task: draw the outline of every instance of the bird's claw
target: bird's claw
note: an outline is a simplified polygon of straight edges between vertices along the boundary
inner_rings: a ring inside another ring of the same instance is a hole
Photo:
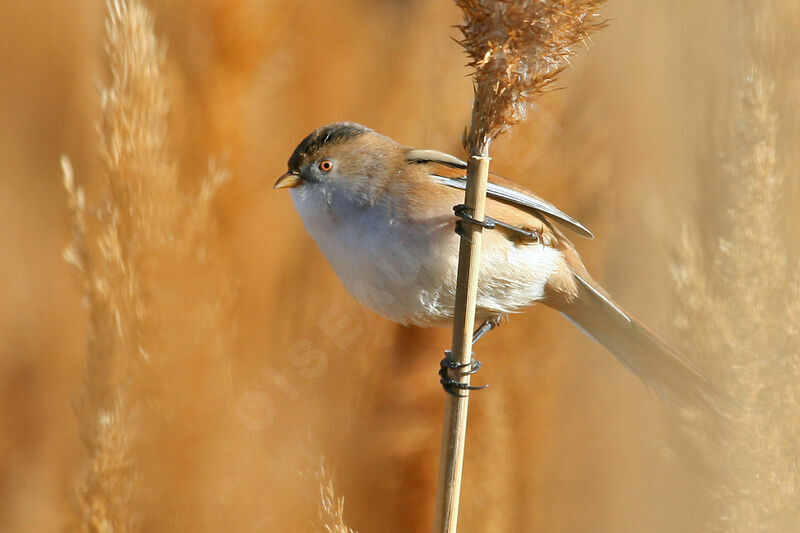
[[[453,207],[454,214],[460,219],[456,221],[455,233],[471,242],[471,241],[464,229],[463,224],[465,223],[479,226],[485,229],[496,229],[498,226],[520,234],[525,237],[537,243],[541,240],[538,232],[511,225],[490,217],[484,217],[484,220],[477,220],[472,214],[473,210],[462,204],[458,204]]]
[[[461,237],[467,239],[470,243],[471,240],[464,229],[463,223],[465,223],[479,226],[486,229],[494,229],[496,226],[494,219],[486,218],[483,220],[477,220],[472,214],[472,209],[463,204],[459,204],[453,207],[454,214],[460,218],[456,222],[455,232]]]
[[[450,359],[451,351],[445,351],[446,357],[441,361],[439,374],[440,378],[440,382],[446,392],[456,397],[464,397],[463,391],[478,390],[485,389],[489,385],[474,386],[467,383],[463,383],[451,377],[449,371],[454,370],[463,375],[471,375],[477,372],[483,366],[479,360],[472,358],[470,362],[465,364],[459,363]]]

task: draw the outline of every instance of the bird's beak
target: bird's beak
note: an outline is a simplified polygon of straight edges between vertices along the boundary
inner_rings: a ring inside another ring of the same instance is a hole
[[[276,182],[273,187],[275,189],[288,188],[292,188],[297,186],[302,183],[302,178],[298,174],[291,172],[287,172],[280,177]]]

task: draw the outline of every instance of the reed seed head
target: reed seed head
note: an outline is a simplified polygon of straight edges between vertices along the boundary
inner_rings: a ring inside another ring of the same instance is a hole
[[[465,140],[466,147],[485,144],[525,118],[528,104],[549,87],[559,72],[569,65],[574,45],[585,41],[592,32],[603,27],[605,23],[597,13],[606,0],[455,0],[464,13],[464,23],[458,27],[463,35],[462,44],[469,59],[468,67],[474,67],[475,105],[470,132]]]

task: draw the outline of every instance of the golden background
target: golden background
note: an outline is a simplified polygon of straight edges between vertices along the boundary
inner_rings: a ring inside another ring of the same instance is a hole
[[[399,327],[360,307],[340,285],[295,213],[288,193],[270,189],[297,143],[316,126],[340,120],[359,121],[406,144],[461,154],[460,138],[471,108],[472,84],[457,39],[460,11],[448,1],[165,0],[151,3],[157,37],[165,45],[169,146],[182,184],[191,189],[207,173],[210,160],[231,174],[212,206],[219,234],[211,249],[226,298],[214,330],[195,331],[186,323],[180,354],[152,353],[170,374],[167,406],[142,404],[132,425],[136,528],[143,531],[318,531],[319,482],[313,474],[323,459],[349,526],[361,532],[428,531],[431,524],[439,451],[443,394],[436,374],[450,331]],[[611,22],[560,78],[558,90],[539,98],[526,121],[494,144],[492,169],[525,185],[588,225],[597,239],[576,243],[593,275],[631,312],[687,352],[687,340],[674,325],[680,296],[669,267],[677,258],[684,226],[712,243],[722,229],[723,152],[737,79],[743,78],[748,18],[732,2],[617,0],[602,12]],[[77,277],[61,255],[73,236],[59,157],[69,156],[78,182],[96,196],[103,186],[96,126],[101,114],[99,88],[110,83],[104,48],[104,3],[32,0],[4,2],[0,9],[0,532],[45,531],[81,527],[75,492],[87,460],[75,407],[85,395],[88,317]],[[461,519],[462,531],[666,532],[698,531],[718,516],[720,503],[706,491],[714,483],[701,448],[659,402],[609,354],[548,308],[535,308],[512,318],[477,346],[484,368],[473,381],[492,384],[471,401]],[[778,146],[785,169],[795,168],[797,71],[790,48],[779,52],[776,99],[782,122]],[[162,278],[171,300],[165,324],[195,307],[195,291],[175,288]],[[792,234],[796,188],[788,171],[784,230]],[[224,360],[204,357],[204,344],[224,341]],[[797,20],[798,10],[785,2],[786,20]],[[700,354],[689,354],[702,368],[714,369]]]

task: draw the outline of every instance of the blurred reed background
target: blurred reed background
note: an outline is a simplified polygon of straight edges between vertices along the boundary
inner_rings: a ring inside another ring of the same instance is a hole
[[[31,1],[0,6],[0,295],[0,531],[326,531],[427,531],[431,524],[443,400],[436,372],[450,332],[398,327],[363,309],[347,295],[305,231],[287,196],[270,190],[296,143],[316,126],[339,120],[357,120],[408,144],[458,153],[473,94],[454,27],[461,14],[449,1],[168,0],[149,4],[159,47],[146,48],[155,68],[132,78],[129,122],[99,88],[113,94],[104,2]],[[795,57],[800,10],[791,0],[679,2],[616,0],[604,12],[612,22],[558,82],[568,89],[541,97],[529,120],[493,145],[493,169],[530,187],[588,225],[598,239],[577,243],[590,270],[628,309],[676,344],[742,401],[742,409],[715,423],[678,421],[607,353],[553,312],[538,308],[513,318],[479,346],[485,368],[477,377],[493,385],[472,400],[461,523],[462,531],[791,531],[798,518],[797,421],[800,285],[797,278],[798,168],[800,70]],[[115,157],[114,132],[124,132],[138,119],[149,128],[146,156]],[[63,259],[81,256],[75,236],[85,235],[84,256],[96,268],[77,272]],[[86,230],[75,232],[73,204],[80,203],[77,187],[85,189]],[[68,156],[76,184],[70,197],[62,185],[61,154]],[[137,36],[146,41],[149,26],[141,18]],[[129,238],[111,247],[108,232]]]

